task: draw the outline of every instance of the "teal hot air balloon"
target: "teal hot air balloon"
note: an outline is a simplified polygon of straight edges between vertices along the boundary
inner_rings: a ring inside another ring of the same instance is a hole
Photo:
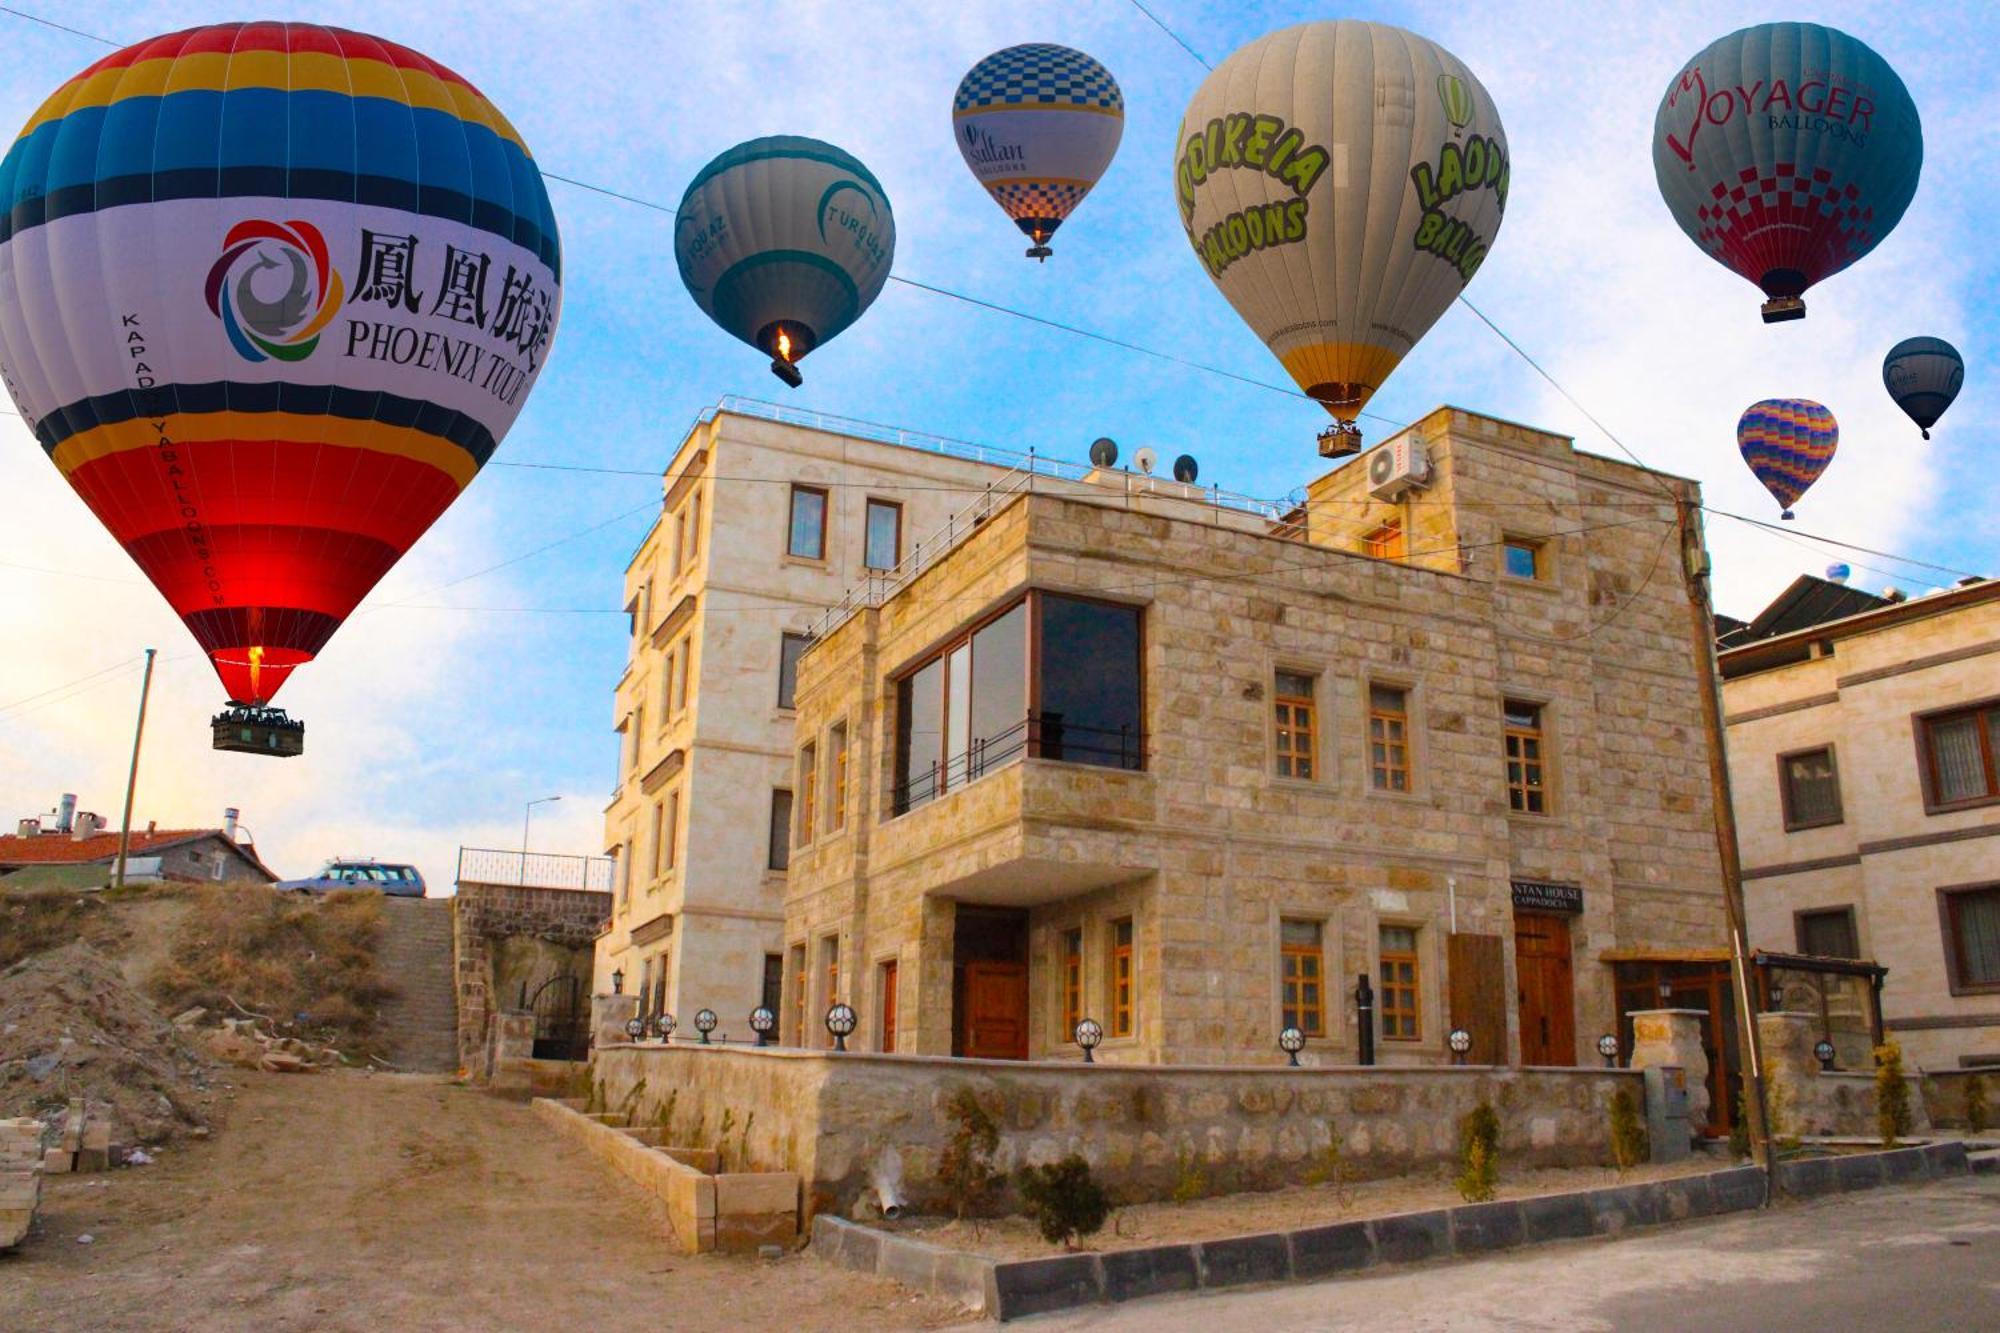
[[[1950,343],[1935,337],[1922,336],[1905,339],[1894,346],[1884,359],[1883,370],[1884,384],[1893,400],[1920,428],[1924,440],[1930,439],[1930,429],[1955,400],[1963,381],[1964,369],[1962,357]]]
[[[1838,426],[1831,412],[1820,403],[1801,399],[1768,399],[1754,404],[1741,415],[1737,429],[1739,449],[1748,467],[1782,507],[1781,519],[1790,520],[1794,517],[1791,506],[1813,485],[1834,457],[1838,440]]]
[[[890,275],[896,232],[890,204],[878,181],[859,160],[836,146],[801,136],[775,136],[744,142],[715,157],[694,179],[682,199],[676,223],[676,259],[684,283],[700,308],[727,332],[772,356],[771,371],[794,388],[802,382],[797,362],[851,325],[879,294]]]

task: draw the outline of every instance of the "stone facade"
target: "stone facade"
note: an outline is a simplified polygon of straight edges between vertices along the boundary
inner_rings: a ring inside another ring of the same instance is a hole
[[[896,1051],[942,1056],[966,1049],[964,927],[970,908],[1021,914],[1028,1059],[1071,1059],[1065,956],[1076,945],[1078,1008],[1107,1025],[1099,1062],[1180,1063],[1278,1062],[1286,921],[1314,933],[1325,1020],[1301,1057],[1308,1063],[1356,1060],[1355,975],[1383,984],[1385,943],[1411,944],[1412,1029],[1377,1043],[1383,1064],[1442,1064],[1448,1029],[1462,1023],[1499,1062],[1594,1064],[1597,1036],[1616,1027],[1612,965],[1622,957],[1714,956],[1726,933],[1686,600],[1672,555],[1674,500],[1694,485],[1575,451],[1566,438],[1446,408],[1407,431],[1430,455],[1431,482],[1391,505],[1370,499],[1362,461],[1315,483],[1300,511],[1256,530],[1063,494],[1018,495],[882,604],[862,608],[804,653],[795,747],[813,756],[820,792],[814,826],[796,828],[786,900],[786,1041],[820,1045],[824,1002],[844,998],[862,1015],[854,1046],[879,1047],[893,978]],[[1031,592],[1140,607],[1143,764],[1132,770],[1026,755],[898,814],[898,682],[956,636]],[[1570,990],[1522,1033],[1516,911],[1524,887],[1566,900],[1555,973]],[[1541,813],[1511,808],[1503,715],[1514,704],[1534,708],[1545,765]],[[1273,712],[1278,673],[1311,678],[1311,775],[1277,773]],[[1410,758],[1404,791],[1379,789],[1371,763],[1371,689],[1402,693]],[[1489,958],[1485,990],[1455,996],[1450,964],[1462,950]],[[1110,1023],[1118,967],[1133,977],[1130,1034]],[[1534,553],[1531,575],[1505,572],[1507,544]],[[834,797],[836,732],[847,739],[846,787]],[[1394,518],[1400,549],[1379,536]],[[1129,921],[1129,965],[1116,951]]]
[[[453,948],[457,998],[459,1068],[487,1074],[499,1015],[517,1004],[524,985],[531,990],[549,977],[567,974],[577,976],[579,1000],[587,1005],[592,946],[610,910],[610,894],[461,880],[453,904]]]
[[[1872,1070],[1825,1070],[1812,1051],[1819,1034],[1814,1014],[1778,1012],[1759,1014],[1758,1021],[1775,1137],[1846,1136],[1875,1137],[1878,1133],[1876,1076]],[[1906,1072],[1913,1133],[1926,1134],[1933,1128],[1923,1076]]]
[[[1750,941],[1754,947],[1785,952],[1806,951],[1807,913],[1845,914],[1855,954],[1888,968],[1881,996],[1883,1021],[1913,1067],[1950,1068],[1963,1063],[2000,1064],[2000,985],[1956,974],[1943,898],[1950,891],[2000,890],[2000,797],[1943,804],[1931,799],[1923,719],[1946,709],[2000,701],[2000,583],[1989,582],[1939,593],[1731,649],[1721,655],[1732,785],[1742,851]],[[1832,812],[1787,810],[1783,758],[1827,750],[1835,778]]]

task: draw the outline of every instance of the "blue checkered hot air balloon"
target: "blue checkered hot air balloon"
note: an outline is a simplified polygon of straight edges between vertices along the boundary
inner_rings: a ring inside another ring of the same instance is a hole
[[[1897,405],[1919,426],[1924,439],[1930,439],[1930,428],[1943,415],[1958,394],[1964,375],[1963,360],[1955,347],[1940,338],[1923,336],[1906,339],[1895,345],[1885,357],[1883,372],[1885,386]]]
[[[1798,399],[1768,399],[1754,404],[1741,415],[1737,430],[1739,450],[1752,472],[1784,509],[1780,518],[1790,521],[1794,516],[1791,508],[1824,471],[1835,454],[1838,440],[1838,425],[1829,409],[1814,401]]]

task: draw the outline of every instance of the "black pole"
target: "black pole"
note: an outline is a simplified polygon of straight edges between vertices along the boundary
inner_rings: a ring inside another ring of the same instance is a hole
[[[1374,995],[1368,973],[1359,974],[1355,990],[1358,1024],[1358,1060],[1362,1066],[1371,1066],[1375,1064],[1375,1032]]]

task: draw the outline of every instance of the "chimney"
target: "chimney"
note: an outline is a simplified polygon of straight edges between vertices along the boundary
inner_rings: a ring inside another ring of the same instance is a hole
[[[149,820],[146,830],[146,834],[150,836],[155,833],[157,825],[157,820]]]
[[[78,799],[75,793],[64,793],[61,798],[58,809],[55,831],[60,834],[67,834],[73,831],[74,820]]]
[[[1893,604],[1899,604],[1907,601],[1907,593],[1900,588],[1892,585],[1884,587],[1881,591],[1880,596],[1883,600]]]
[[[223,834],[231,843],[235,842],[239,815],[239,809],[235,807],[226,807],[223,814]]]

